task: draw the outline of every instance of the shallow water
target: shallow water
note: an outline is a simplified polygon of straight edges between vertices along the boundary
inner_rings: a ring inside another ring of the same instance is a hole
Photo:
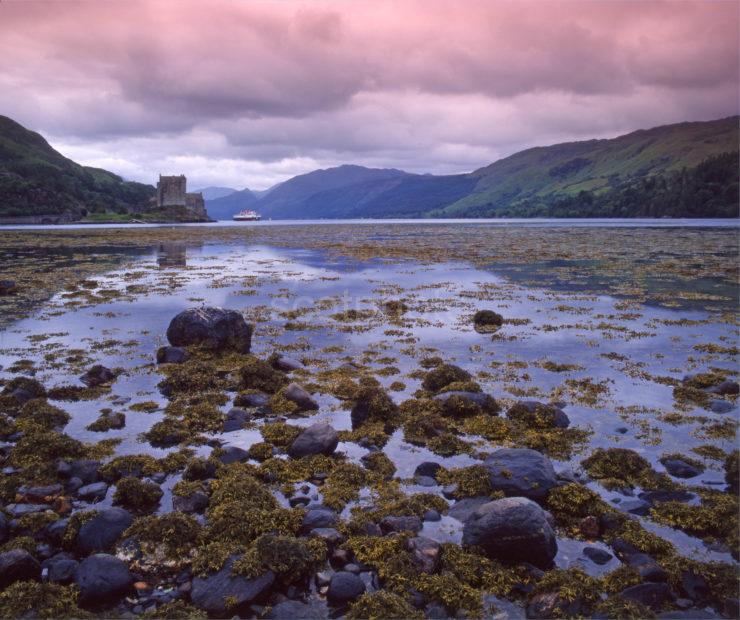
[[[337,366],[348,359],[362,361],[386,387],[399,380],[406,386],[392,393],[397,403],[412,396],[421,383],[407,374],[418,370],[421,358],[435,354],[470,371],[483,388],[507,405],[521,398],[563,402],[572,426],[593,430],[587,445],[568,460],[555,461],[556,471],[577,465],[593,448],[615,446],[635,449],[660,472],[665,471],[658,459],[665,453],[682,452],[708,444],[729,452],[734,446],[738,409],[719,415],[703,409],[682,410],[680,422],[661,418],[678,410],[670,386],[656,379],[716,368],[737,372],[736,282],[714,277],[692,278],[668,304],[665,296],[679,290],[670,276],[647,278],[646,290],[659,292],[657,298],[631,295],[629,277],[613,272],[593,275],[593,259],[542,261],[533,255],[529,264],[500,261],[474,264],[458,259],[371,258],[346,256],[311,247],[288,247],[213,238],[200,243],[162,243],[128,250],[124,266],[96,275],[85,296],[60,290],[30,315],[0,331],[0,378],[16,376],[18,360],[31,360],[31,372],[48,387],[77,382],[81,367],[97,363],[124,370],[109,393],[97,400],[58,404],[73,416],[65,432],[86,442],[119,437],[118,454],[149,453],[159,457],[167,452],[143,443],[139,436],[162,418],[162,413],[130,411],[129,406],[146,400],[166,405],[156,386],[162,378],[153,362],[172,316],[188,307],[208,304],[241,310],[256,323],[252,352],[265,357],[277,348],[305,361],[310,371]],[[407,444],[398,430],[384,449],[397,467],[397,477],[409,478],[420,461],[435,460],[448,467],[478,463],[473,456],[461,455],[444,459],[425,449]],[[319,414],[291,422],[305,426],[324,419],[338,430],[350,430],[349,412],[332,395],[318,394]],[[710,551],[700,540],[662,526],[659,531],[684,553],[700,559],[732,561],[728,553]],[[101,434],[85,430],[105,406],[126,413],[126,428]],[[498,311],[509,321],[495,334],[480,334],[472,328],[471,314],[484,307]],[[424,533],[441,540],[459,540],[461,525],[446,516],[441,523],[426,523]],[[557,562],[560,566],[581,565],[583,542],[562,538]],[[719,461],[705,460],[707,470],[689,483],[723,489],[724,474]],[[246,448],[262,439],[258,430],[243,430],[217,436],[228,444]],[[729,230],[718,236],[713,260],[737,260],[736,249],[727,246]],[[385,301],[402,299],[411,309],[398,320],[380,310]],[[350,309],[374,311],[361,322],[343,323],[330,316]],[[677,226],[677,221],[598,222],[598,226]],[[368,451],[355,444],[341,443],[339,449],[355,461]],[[517,226],[588,227],[591,222],[537,222]],[[66,364],[63,359],[74,349],[84,349],[85,363]],[[621,495],[592,484],[608,501]],[[548,371],[546,361],[568,366],[564,372]],[[98,247],[76,247],[75,255],[100,252]],[[381,226],[364,235],[384,239],[386,232]],[[677,256],[677,261],[706,261],[706,256]],[[496,445],[481,439],[479,449],[491,451]],[[163,486],[167,492],[178,478],[172,476]],[[613,569],[586,563],[590,571]],[[162,499],[162,511],[170,507],[168,494]],[[512,226],[512,222],[495,221],[492,226]],[[650,249],[668,254],[674,247]],[[298,309],[297,319],[285,317]],[[425,234],[435,235],[434,225]]]

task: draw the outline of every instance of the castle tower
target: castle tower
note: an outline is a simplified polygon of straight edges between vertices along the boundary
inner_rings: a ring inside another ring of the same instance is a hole
[[[160,175],[156,191],[157,207],[176,206],[186,206],[186,179],[185,175],[169,176],[164,176]]]

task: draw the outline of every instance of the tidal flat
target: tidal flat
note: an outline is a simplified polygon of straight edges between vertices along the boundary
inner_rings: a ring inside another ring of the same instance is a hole
[[[103,612],[113,617],[437,617],[736,617],[738,581],[738,251],[736,226],[438,224],[387,223],[0,230],[0,280],[16,283],[0,300],[0,500],[5,512],[0,524],[0,616],[79,617]],[[168,349],[167,329],[175,315],[199,306],[235,310],[252,326],[250,350],[192,344]],[[508,535],[495,527],[496,510],[515,519],[526,513],[531,527],[507,533],[519,542],[512,548],[490,543]],[[118,586],[102,593],[86,574],[115,574]],[[95,553],[109,554],[110,564],[91,566]]]

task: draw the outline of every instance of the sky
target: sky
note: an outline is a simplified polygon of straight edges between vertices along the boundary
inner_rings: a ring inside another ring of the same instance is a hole
[[[55,148],[79,163],[102,167],[134,180],[153,184],[158,174],[187,174],[190,188],[212,185],[263,189],[298,174],[346,163],[436,174],[467,172],[528,147],[623,134],[636,129],[689,120],[709,120],[739,113],[739,3],[734,0],[668,1],[426,0],[304,2],[244,0],[94,1],[89,2],[6,0],[0,2],[0,112],[43,134]]]

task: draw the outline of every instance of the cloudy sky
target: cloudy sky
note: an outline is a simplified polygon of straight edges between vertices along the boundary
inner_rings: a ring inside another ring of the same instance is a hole
[[[708,120],[738,113],[739,4],[735,0],[669,1],[486,1],[384,0],[323,2],[186,0],[86,2],[9,0],[0,2],[0,112],[45,135],[56,149],[81,163],[103,167],[129,178],[152,183],[158,173],[186,173],[190,186],[221,185],[262,189],[296,174],[344,163],[436,173],[466,172],[530,146],[597,137],[609,137],[640,128],[687,120]]]

